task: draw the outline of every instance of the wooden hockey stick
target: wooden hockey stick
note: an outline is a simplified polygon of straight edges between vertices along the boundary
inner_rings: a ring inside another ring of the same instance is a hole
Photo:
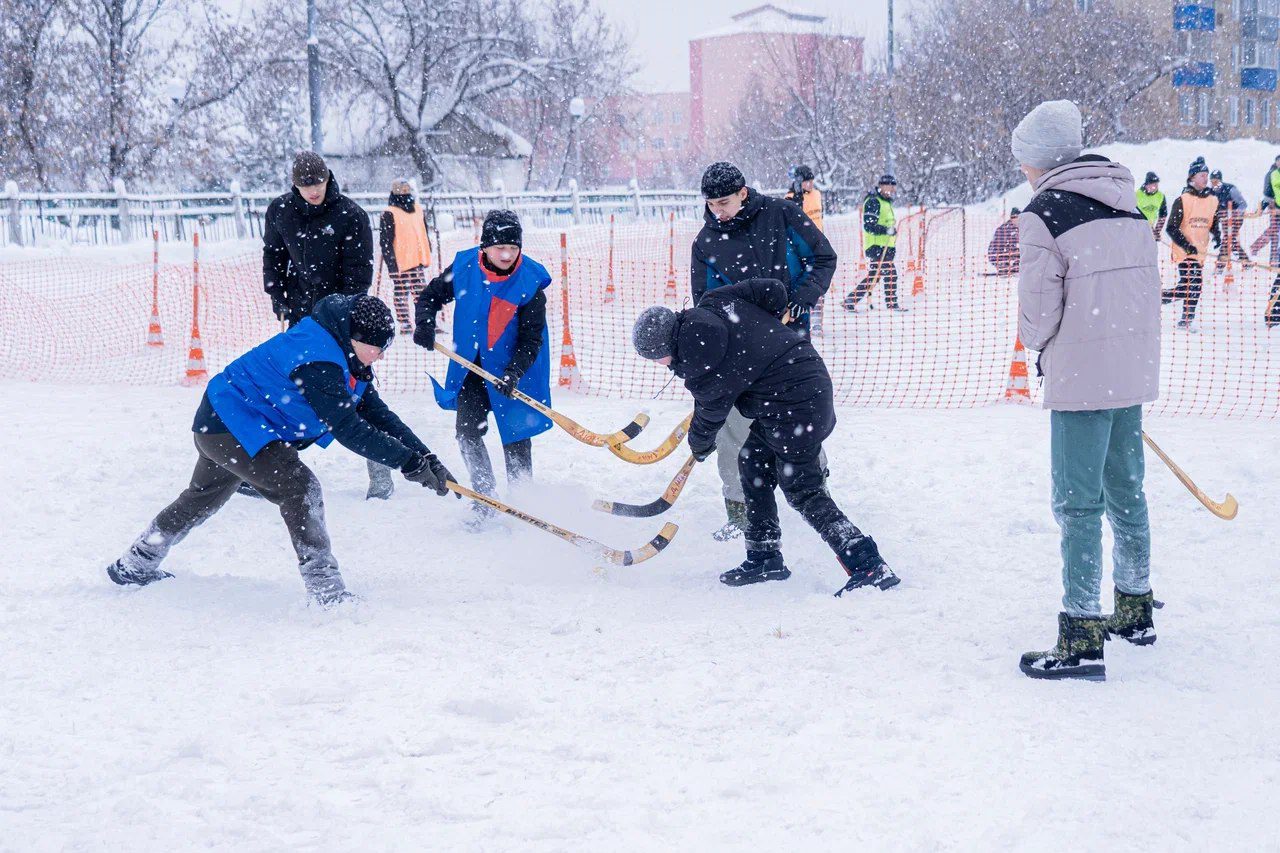
[[[691,455],[674,477],[662,495],[650,503],[641,505],[597,500],[593,502],[593,509],[622,517],[651,517],[659,515],[670,509],[681,493],[697,460]]]
[[[610,548],[597,541],[544,521],[490,497],[448,480],[445,485],[449,490],[483,504],[512,517],[516,518],[583,549],[587,550],[616,565],[628,566],[650,559],[666,548],[679,530],[676,524],[668,522],[654,538],[635,551]]]
[[[1238,512],[1238,502],[1229,492],[1226,496],[1224,501],[1220,503],[1213,500],[1199,488],[1183,470],[1169,458],[1144,430],[1142,436],[1144,441],[1169,468],[1177,478],[1211,513],[1225,520],[1231,520],[1235,518]]]
[[[524,403],[550,419],[558,426],[580,441],[594,447],[619,445],[637,436],[649,422],[649,416],[642,413],[637,415],[628,425],[618,432],[608,435],[597,433],[589,430],[567,417],[535,400],[517,389],[512,397]],[[437,342],[434,347],[437,351],[488,382],[495,384],[500,380],[490,373]]]
[[[642,465],[652,464],[664,459],[673,453],[686,438],[694,414],[691,412],[663,442],[654,450],[645,452],[634,450],[622,444],[608,446],[609,451],[620,458],[633,464]]]

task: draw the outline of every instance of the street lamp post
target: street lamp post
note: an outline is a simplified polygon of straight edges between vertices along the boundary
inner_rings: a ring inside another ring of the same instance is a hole
[[[893,107],[891,100],[894,74],[894,0],[887,0],[888,23],[887,28],[887,90],[886,94],[887,106],[886,158],[887,170],[889,174],[896,174],[896,124]]]
[[[316,35],[316,0],[307,0],[307,47],[309,102],[311,149],[317,153],[322,153],[323,141],[321,123],[321,78],[318,39]]]
[[[580,185],[582,181],[581,170],[581,125],[586,109],[585,100],[580,97],[573,97],[569,104],[569,112],[572,118],[574,149],[574,177]]]

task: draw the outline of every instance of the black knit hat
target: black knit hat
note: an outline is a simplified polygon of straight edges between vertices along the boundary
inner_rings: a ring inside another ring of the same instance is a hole
[[[670,309],[664,306],[652,306],[644,311],[637,319],[633,328],[633,344],[637,352],[645,359],[654,360],[673,355],[675,348],[675,332],[677,324],[676,314]]]
[[[483,224],[480,244],[481,248],[498,245],[513,245],[517,247],[522,247],[522,227],[517,215],[512,210],[492,210],[487,213]]]
[[[746,185],[745,179],[741,171],[733,164],[726,162],[716,162],[706,168],[701,180],[701,191],[704,198],[711,199],[723,198],[734,194],[743,189]]]
[[[393,341],[395,330],[392,312],[382,300],[369,294],[362,294],[356,298],[352,304],[350,318],[351,336],[353,340],[381,348],[385,348]]]
[[[1158,175],[1152,171],[1150,171],[1145,175],[1144,185],[1155,183],[1159,183],[1160,179]]]
[[[1196,158],[1190,165],[1188,169],[1188,179],[1200,173],[1204,173],[1209,171],[1203,156]]]
[[[1210,174],[1210,178],[1212,179],[1223,180],[1223,173],[1219,170],[1213,170]]]
[[[811,167],[807,165],[798,165],[793,168],[793,173],[796,179],[803,181],[814,180],[815,175]]]
[[[891,185],[896,186],[897,184],[896,178],[891,174],[885,174],[880,176],[877,182],[877,186],[884,185]]]
[[[294,185],[298,187],[308,187],[323,183],[329,178],[329,170],[322,157],[318,153],[311,151],[300,151],[295,156],[292,168],[292,180]]]

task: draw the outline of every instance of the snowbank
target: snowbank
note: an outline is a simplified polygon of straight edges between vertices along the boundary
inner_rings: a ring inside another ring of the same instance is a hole
[[[1140,144],[1116,143],[1088,149],[1088,153],[1100,154],[1125,165],[1134,175],[1136,181],[1141,182],[1147,171],[1155,171],[1161,179],[1161,188],[1171,202],[1185,184],[1188,166],[1197,156],[1204,156],[1210,170],[1223,170],[1225,181],[1236,184],[1244,194],[1252,210],[1260,204],[1264,177],[1280,150],[1275,143],[1254,139],[1243,139],[1224,142],[1164,139]],[[1030,200],[1031,188],[1024,182],[1009,192],[977,207],[986,210],[1015,206],[1024,207]]]

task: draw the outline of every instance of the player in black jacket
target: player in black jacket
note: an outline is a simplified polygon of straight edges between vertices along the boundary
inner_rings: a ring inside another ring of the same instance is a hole
[[[870,584],[884,590],[900,582],[881,557],[874,540],[860,531],[840,510],[825,487],[819,457],[823,440],[833,432],[835,421],[832,382],[823,361],[806,336],[780,322],[790,303],[785,285],[774,279],[752,279],[709,291],[695,307],[677,313],[659,305],[647,309],[634,324],[633,343],[641,356],[668,366],[694,396],[695,410],[688,440],[691,452],[702,461],[716,450],[716,436],[733,408],[753,422],[739,461],[739,475],[746,499],[746,561],[721,575],[721,582],[734,586],[790,577],[780,552],[781,534],[774,491],[776,487],[833,550],[849,578],[840,593]]]

